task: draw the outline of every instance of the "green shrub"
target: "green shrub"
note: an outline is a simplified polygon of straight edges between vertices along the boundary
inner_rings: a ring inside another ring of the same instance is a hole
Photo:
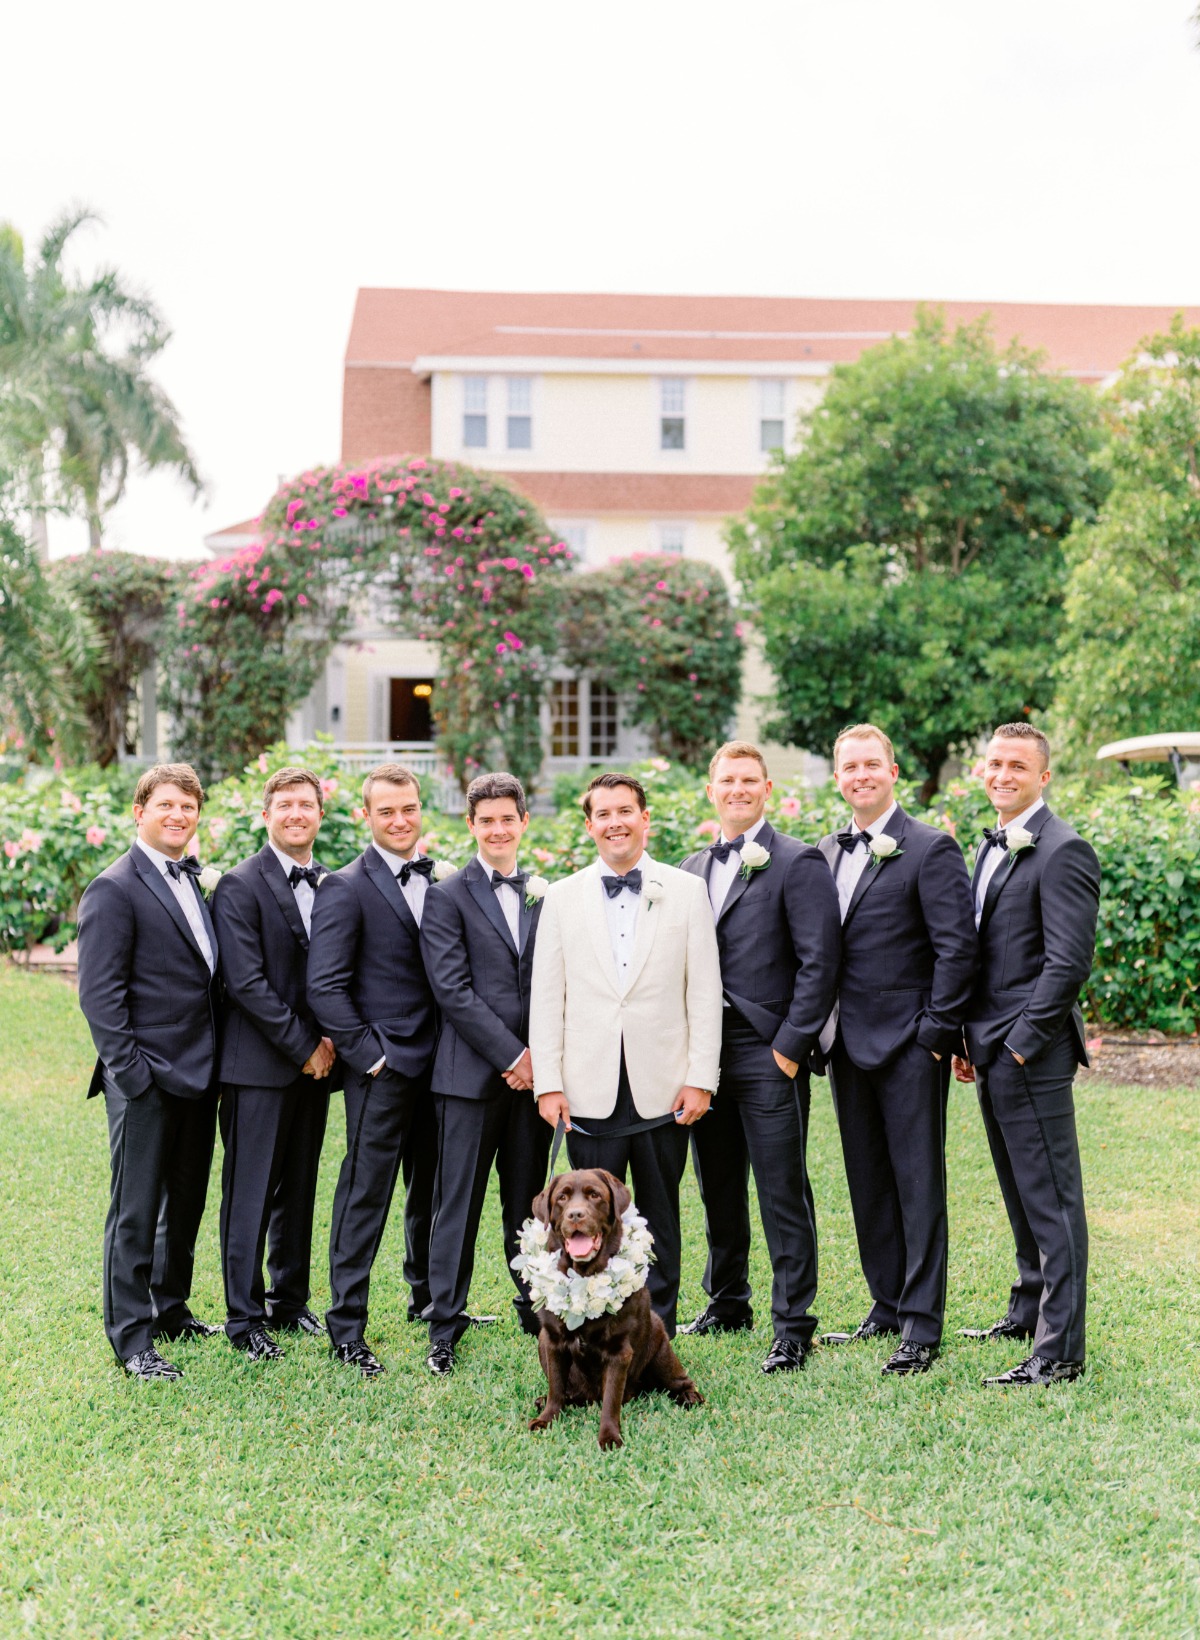
[[[1193,1033],[1200,1025],[1200,794],[1177,793],[1162,781],[1054,784],[1050,790],[1051,805],[1093,844],[1101,861],[1103,879],[1096,961],[1084,1000],[1090,1019],[1105,1026]],[[78,899],[88,881],[127,848],[135,833],[129,809],[133,773],[126,766],[105,772],[92,766],[31,789],[25,782],[0,786],[0,948],[18,952],[44,939],[61,946],[73,936]],[[286,763],[302,762],[323,778],[326,810],[317,852],[324,864],[336,869],[360,852],[369,836],[361,816],[361,779],[342,770],[331,744],[292,749],[280,743],[208,792],[196,838],[202,861],[226,870],[262,846],[261,792],[267,776]],[[717,827],[700,778],[657,758],[633,770],[645,786],[652,816],[651,853],[671,865],[713,840]],[[588,782],[585,775],[557,782],[558,812],[532,818],[523,852],[530,865],[551,880],[587,866],[596,856],[578,800]],[[833,785],[814,790],[783,782],[773,793],[768,813],[777,830],[810,841],[845,824],[848,810]],[[992,817],[979,777],[971,775],[949,782],[925,817],[955,836],[972,868],[982,825]],[[423,843],[429,853],[462,866],[476,848],[463,819],[428,807]],[[900,783],[897,794],[910,811],[919,813],[912,784]]]

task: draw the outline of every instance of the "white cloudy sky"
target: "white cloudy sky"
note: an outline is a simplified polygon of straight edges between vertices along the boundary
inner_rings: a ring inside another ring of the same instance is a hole
[[[341,360],[358,285],[995,299],[1179,304],[1200,302],[1200,212],[1196,211],[1195,158],[1200,149],[1200,54],[1188,0],[737,0],[506,0],[239,1],[184,7],[140,0],[65,0],[8,14],[0,143],[0,212],[33,238],[68,201],[90,203],[106,221],[86,239],[85,256],[115,263],[156,298],[176,333],[159,366],[211,487],[204,506],[164,479],[136,478],[110,525],[109,544],[175,556],[196,556],[203,533],[257,513],[280,475],[339,455]],[[83,546],[75,526],[57,525],[55,552]]]

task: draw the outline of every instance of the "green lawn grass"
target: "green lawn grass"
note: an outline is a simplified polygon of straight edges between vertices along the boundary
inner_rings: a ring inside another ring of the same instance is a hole
[[[626,1408],[624,1450],[599,1454],[596,1410],[571,1413],[540,1437],[525,1429],[541,1381],[535,1348],[512,1324],[494,1201],[486,1214],[472,1302],[505,1315],[501,1326],[467,1335],[451,1380],[428,1377],[423,1330],[404,1322],[399,1212],[385,1237],[373,1289],[371,1340],[390,1370],[370,1385],[333,1366],[319,1341],[292,1342],[285,1361],[252,1368],[220,1339],[172,1349],[187,1376],[176,1386],[129,1383],[118,1373],[101,1330],[100,1270],[108,1159],[102,1106],[83,1101],[91,1054],[72,990],[60,980],[0,970],[0,1383],[0,1636],[172,1637],[485,1635],[800,1636],[1194,1635],[1200,1622],[1200,1094],[1085,1087],[1079,1100],[1092,1233],[1090,1358],[1084,1381],[1042,1392],[985,1392],[979,1379],[1015,1359],[1011,1346],[967,1346],[951,1330],[1000,1315],[1011,1274],[1007,1231],[972,1094],[955,1085],[951,1107],[952,1253],[948,1347],[926,1379],[883,1381],[878,1347],[819,1351],[803,1374],[765,1379],[757,1370],[770,1336],[765,1302],[756,1333],[679,1346],[708,1403],[689,1415],[658,1396]],[[854,1325],[866,1309],[826,1084],[817,1082],[811,1154],[822,1240],[821,1316],[824,1327]],[[194,1307],[205,1318],[222,1314],[214,1183],[199,1249]],[[687,1180],[683,1314],[701,1304],[702,1230],[692,1175]],[[336,1098],[319,1197],[318,1240],[324,1242],[342,1135]],[[759,1236],[753,1278],[760,1297],[769,1285]],[[315,1308],[327,1293],[319,1255]]]

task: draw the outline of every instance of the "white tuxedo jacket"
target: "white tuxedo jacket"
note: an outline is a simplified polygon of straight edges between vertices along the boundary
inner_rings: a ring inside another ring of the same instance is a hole
[[[722,1031],[722,990],[717,940],[705,883],[699,878],[651,860],[643,866],[643,892],[627,986],[623,995],[616,974],[600,876],[610,871],[600,861],[552,885],[545,895],[534,956],[531,991],[530,1044],[536,1094],[564,1091],[573,1116],[599,1118],[612,1114],[616,1103],[622,1040],[634,1104],[642,1117],[667,1114],[683,1085],[716,1090]],[[647,898],[648,883],[660,884],[660,897]]]

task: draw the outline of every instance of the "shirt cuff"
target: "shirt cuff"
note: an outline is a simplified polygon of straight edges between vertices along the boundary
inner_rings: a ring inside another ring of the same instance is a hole
[[[521,1052],[508,1066],[504,1068],[503,1074],[507,1074],[512,1071],[523,1056],[526,1051],[523,1047]]]
[[[374,1076],[386,1065],[386,1056],[381,1056],[376,1063],[369,1068],[368,1074]]]

